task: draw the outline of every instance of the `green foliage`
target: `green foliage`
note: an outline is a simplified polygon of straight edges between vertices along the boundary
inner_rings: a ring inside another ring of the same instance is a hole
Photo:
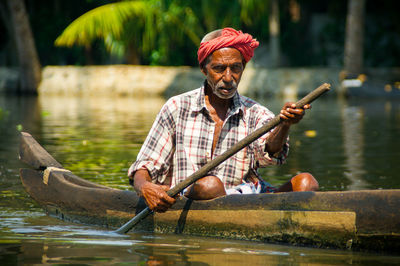
[[[143,63],[156,64],[180,65],[188,61],[196,62],[195,52],[200,42],[201,38],[205,33],[219,28],[228,27],[240,28],[244,25],[258,27],[264,31],[267,21],[266,16],[268,9],[268,2],[257,0],[220,1],[217,3],[213,0],[194,1],[176,0],[132,0],[103,5],[84,14],[70,24],[56,40],[55,45],[60,46],[84,45],[88,47],[97,39],[102,39],[108,52],[119,57],[126,57],[130,54],[139,54]]]
[[[171,39],[177,42],[183,42],[186,37],[192,42],[197,45],[200,40],[197,32],[195,32],[198,21],[192,10],[188,7],[182,6],[176,1],[142,0],[137,1],[127,1],[109,4],[96,8],[86,13],[71,23],[55,41],[55,45],[60,46],[64,46],[81,45],[88,46],[97,39],[102,39],[108,51],[115,55],[121,56],[127,52],[131,45],[145,54],[149,54],[154,53],[154,59],[159,61],[160,55],[165,56],[168,51],[169,40]],[[154,50],[158,51],[158,56],[154,52]]]
[[[0,106],[0,121],[4,119],[9,116],[9,111],[1,108]]]
[[[44,117],[50,116],[52,114],[48,111],[44,110],[41,112],[41,116]]]
[[[240,29],[251,34],[259,40],[265,51],[268,51],[269,30],[268,21],[270,0],[133,0],[129,1],[113,0],[78,0],[58,1],[36,0],[26,2],[35,41],[42,65],[72,65],[126,63],[132,63],[131,57],[139,59],[137,63],[157,65],[197,65],[196,54],[200,39],[206,32],[228,26]],[[345,21],[348,1],[279,0],[281,32],[280,39],[283,62],[288,66],[336,66],[341,64],[343,56]],[[389,67],[398,66],[400,51],[400,18],[394,0],[388,0],[385,5],[377,5],[372,1],[367,1],[365,24],[364,62],[366,67]],[[16,61],[11,32],[6,12],[0,12],[0,65],[14,65]],[[298,4],[299,20],[293,20],[293,3]],[[55,38],[62,47],[53,45]],[[314,20],[321,16],[324,20]]]
[[[248,26],[254,26],[263,21],[264,19],[266,23],[268,19],[269,5],[269,1],[251,0],[241,0],[239,1],[240,5],[240,18],[243,23]]]
[[[129,18],[142,15],[147,16],[148,14],[145,3],[142,1],[131,1],[127,2],[122,2],[109,4],[101,6],[90,11],[81,16],[70,24],[56,40],[54,45],[61,46],[66,46],[70,47],[75,44],[87,46],[96,39],[99,38],[106,40],[106,43],[110,43],[109,38],[119,39],[125,22]]]

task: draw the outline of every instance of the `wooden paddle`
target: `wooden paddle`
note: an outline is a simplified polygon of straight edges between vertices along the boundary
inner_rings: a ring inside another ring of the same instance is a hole
[[[175,197],[179,193],[199,179],[205,176],[210,171],[232,156],[245,147],[257,139],[268,132],[279,124],[282,120],[278,114],[266,124],[260,128],[256,130],[244,138],[222,154],[216,157],[216,158],[209,162],[197,171],[178,184],[170,189],[167,193],[170,197]],[[303,107],[303,106],[312,102],[324,93],[330,90],[330,84],[324,83],[313,91],[300,100],[296,103],[296,107],[299,108]],[[152,212],[149,207],[147,207],[121,227],[113,232],[120,234],[126,233],[142,220],[148,216]]]

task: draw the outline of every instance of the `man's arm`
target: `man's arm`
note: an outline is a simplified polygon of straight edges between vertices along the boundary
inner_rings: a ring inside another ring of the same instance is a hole
[[[175,114],[177,105],[173,97],[166,102],[157,116],[144,142],[135,162],[131,165],[128,171],[128,175],[133,182],[133,186],[139,196],[143,197],[150,209],[159,212],[164,212],[175,203],[175,199],[168,196],[166,192],[169,190],[169,186],[153,184],[152,179],[157,179],[157,184],[164,184],[167,178],[167,174],[169,170],[171,161],[170,159],[173,155],[175,149],[174,145],[175,125]]]
[[[281,151],[283,146],[286,142],[289,132],[291,125],[298,123],[303,117],[305,113],[305,109],[309,109],[312,107],[308,104],[301,108],[296,108],[295,103],[286,103],[280,112],[280,116],[283,121],[271,133],[267,139],[265,149],[270,154],[274,154]]]
[[[147,204],[150,209],[159,212],[164,212],[173,205],[177,201],[173,198],[168,196],[166,192],[169,190],[169,187],[164,185],[158,185],[151,182],[151,177],[147,169],[140,169],[135,172],[133,178],[133,184],[134,188],[138,195],[144,198]]]
[[[269,136],[266,142],[265,149],[270,155],[276,154],[282,150],[283,146],[286,142],[288,135],[290,127],[290,125],[283,124],[279,124],[275,129]]]

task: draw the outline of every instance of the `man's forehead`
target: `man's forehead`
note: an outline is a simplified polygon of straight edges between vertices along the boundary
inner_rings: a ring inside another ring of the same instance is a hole
[[[243,59],[242,54],[237,49],[229,47],[225,47],[217,50],[212,53],[210,58],[211,60],[211,62],[222,62],[229,61],[232,63],[236,61],[241,63]]]

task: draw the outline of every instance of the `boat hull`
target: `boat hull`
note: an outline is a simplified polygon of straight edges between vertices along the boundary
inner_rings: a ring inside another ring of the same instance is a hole
[[[255,240],[274,243],[283,243],[345,249],[384,251],[397,251],[400,245],[400,222],[398,208],[400,201],[400,190],[367,190],[362,191],[328,192],[298,192],[275,194],[243,195],[232,195],[206,201],[193,201],[182,196],[171,209],[164,213],[152,214],[136,227],[136,231],[149,231],[163,233],[179,233],[203,236],[223,237],[237,239]],[[69,172],[55,170],[50,172],[44,183],[44,172],[30,169],[22,169],[20,173],[22,182],[28,194],[42,206],[49,215],[68,221],[97,225],[112,229],[120,227],[146,206],[134,192],[109,188],[85,181]]]

